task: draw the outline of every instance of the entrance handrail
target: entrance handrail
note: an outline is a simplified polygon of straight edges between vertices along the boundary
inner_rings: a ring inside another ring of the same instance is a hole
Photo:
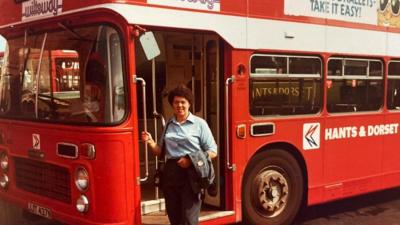
[[[144,124],[143,122],[144,130],[146,133],[147,131],[147,115],[146,96],[146,83],[144,79],[136,76],[135,74],[133,78],[134,79],[134,83],[141,82],[142,84],[142,95],[143,101],[142,99],[143,114]],[[141,182],[144,182],[148,180],[149,176],[149,166],[148,151],[148,147],[146,143],[145,145],[145,177],[141,178],[140,179]]]
[[[233,83],[235,79],[235,77],[233,74],[232,76],[226,79],[225,86],[225,114],[226,122],[225,120],[226,136],[226,164],[228,169],[234,171],[236,170],[236,165],[230,162],[230,142],[229,123],[230,119],[229,102],[229,85]]]

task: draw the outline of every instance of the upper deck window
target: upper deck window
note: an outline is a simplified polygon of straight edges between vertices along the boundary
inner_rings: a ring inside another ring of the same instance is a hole
[[[380,60],[366,59],[338,58],[331,58],[328,62],[328,78],[327,83],[328,93],[327,104],[329,112],[346,112],[369,111],[379,110],[383,104],[383,65]]]
[[[250,98],[250,113],[255,116],[272,115],[286,115],[313,114],[320,111],[322,102],[321,83],[322,65],[321,61],[318,57],[300,56],[268,55],[257,54],[252,56],[251,61]]]
[[[6,52],[4,66],[0,78],[0,115],[3,117],[19,119],[34,119],[65,122],[108,123],[116,123],[124,118],[125,110],[125,99],[123,77],[121,41],[116,30],[108,26],[91,26],[76,29],[72,32],[64,30],[45,34],[37,34],[18,38],[8,40],[8,48]]]

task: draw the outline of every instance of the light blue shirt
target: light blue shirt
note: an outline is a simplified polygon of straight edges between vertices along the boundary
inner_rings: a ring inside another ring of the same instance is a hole
[[[162,136],[159,142],[159,146],[162,146],[165,141],[166,158],[178,158],[183,157],[191,153],[199,151],[212,151],[217,153],[217,146],[215,140],[209,127],[205,120],[190,113],[187,119],[184,123],[180,124],[177,122],[175,117],[170,120],[163,140]]]

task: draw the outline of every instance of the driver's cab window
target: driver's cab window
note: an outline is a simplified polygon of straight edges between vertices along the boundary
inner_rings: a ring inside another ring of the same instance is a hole
[[[0,96],[1,109],[0,116],[68,122],[99,123],[116,123],[123,119],[126,111],[124,79],[123,78],[122,47],[120,37],[116,30],[108,26],[94,26],[90,27],[77,28],[72,32],[64,30],[52,33],[33,35],[14,39],[8,41],[9,50],[7,50],[8,62],[1,75],[0,93],[5,93]]]

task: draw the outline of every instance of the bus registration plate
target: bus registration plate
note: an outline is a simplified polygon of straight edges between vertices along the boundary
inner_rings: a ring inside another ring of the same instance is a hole
[[[51,210],[47,208],[43,207],[40,206],[33,203],[28,203],[28,210],[32,213],[46,218],[51,219],[52,217]]]

